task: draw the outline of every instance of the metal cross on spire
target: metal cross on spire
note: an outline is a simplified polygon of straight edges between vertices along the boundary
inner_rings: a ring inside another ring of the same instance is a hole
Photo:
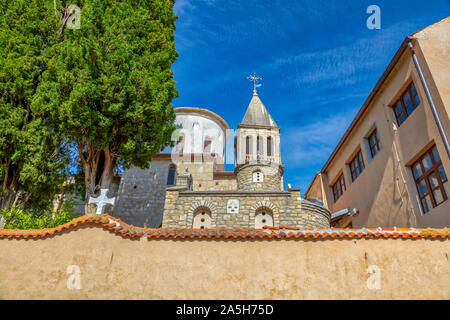
[[[247,77],[247,79],[248,79],[253,82],[254,90],[255,92],[256,90],[256,88],[261,86],[263,84],[257,84],[256,82],[260,80],[262,80],[262,78],[261,77],[257,77],[256,73],[255,72],[254,74]]]

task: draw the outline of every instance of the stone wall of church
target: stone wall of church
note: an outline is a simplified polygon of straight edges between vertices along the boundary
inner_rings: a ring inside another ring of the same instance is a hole
[[[164,207],[167,184],[168,172],[170,161],[152,161],[151,165],[149,169],[142,169],[134,167],[124,171],[120,184],[114,210],[112,215],[120,219],[129,224],[144,227],[159,227],[162,222]]]
[[[226,178],[214,179],[215,164],[211,161],[210,162],[185,162],[177,163],[177,172],[184,173],[187,167],[192,177],[193,184],[192,185],[193,190],[197,191],[212,190],[233,190],[237,188],[237,183],[235,178]]]
[[[285,226],[306,228],[321,227],[329,227],[330,214],[327,210],[300,198],[299,190],[289,191],[265,191],[261,192],[255,191],[220,191],[212,192],[186,191],[176,187],[167,190],[163,223],[162,228],[192,228],[195,214],[198,209],[209,211],[211,218],[211,228],[255,228],[255,215],[259,209],[264,209],[273,217],[273,226],[277,227],[281,225]],[[230,204],[238,200],[238,209],[233,212],[230,211]]]

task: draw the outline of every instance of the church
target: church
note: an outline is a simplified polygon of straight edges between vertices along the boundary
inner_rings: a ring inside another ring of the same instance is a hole
[[[150,228],[192,228],[196,229],[217,228],[236,228],[291,227],[309,228],[330,226],[331,213],[323,205],[301,198],[300,189],[284,188],[283,178],[284,166],[281,159],[280,144],[280,129],[262,102],[256,90],[254,74],[254,88],[250,103],[236,131],[231,130],[223,118],[207,109],[182,107],[175,109],[177,129],[173,140],[177,142],[173,148],[168,147],[154,157],[148,169],[133,167],[124,171],[114,193],[116,197],[112,215],[131,225]],[[231,152],[225,148],[234,138],[234,148],[233,157],[234,171],[225,171],[225,155]]]

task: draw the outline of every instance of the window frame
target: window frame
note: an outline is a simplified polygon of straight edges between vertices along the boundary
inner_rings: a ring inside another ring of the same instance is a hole
[[[212,147],[212,139],[210,137],[206,137],[204,140],[203,149],[204,154],[205,152],[207,153],[211,153]],[[209,150],[204,149],[206,148],[206,142],[209,141]]]
[[[393,110],[395,118],[396,118],[397,126],[400,127],[406,120],[417,108],[421,104],[422,100],[420,97],[414,82],[411,82],[408,86],[402,93],[398,99],[394,102],[393,106]],[[408,94],[411,100],[411,104],[413,108],[413,109],[409,115],[407,110],[409,105],[405,106],[403,97],[404,98],[406,94]],[[397,106],[399,102],[402,108],[401,111],[398,115],[397,113]],[[404,116],[404,120],[400,123],[399,119],[400,119],[402,115]],[[415,98],[418,97],[420,103],[416,104]],[[413,86],[416,92],[416,95],[413,95],[413,89],[412,91]]]
[[[175,152],[179,153],[183,153],[184,149],[185,140],[185,136],[186,135],[182,134],[180,136],[182,139],[181,140],[176,142],[175,148]],[[180,144],[181,146],[181,151],[180,148]]]
[[[418,158],[410,167],[412,174],[413,179],[416,186],[417,193],[423,214],[430,212],[434,208],[447,201],[449,196],[446,191],[444,185],[446,182],[449,183],[448,174],[444,172],[447,179],[442,181],[438,168],[442,166],[443,167],[442,161],[439,155],[439,161],[436,161],[433,152],[434,148],[438,154],[439,154],[437,149],[436,145],[433,145]],[[441,203],[437,204],[434,194],[434,190],[439,190],[443,196],[443,200]],[[428,196],[429,196],[431,200],[432,207],[426,211],[423,204],[423,200]],[[425,168],[423,164],[423,161],[427,155],[429,156],[432,164],[425,172]],[[433,173],[437,179],[437,187],[432,188],[430,183],[429,178]],[[425,181],[426,191],[422,197],[419,189],[419,183],[424,180]],[[419,163],[422,174],[417,178],[415,174],[414,167]]]
[[[247,135],[246,138],[246,150],[245,148],[246,154],[247,156],[252,155],[252,137],[251,135]]]
[[[176,185],[176,166],[172,164],[170,166],[169,164],[168,172],[167,181],[166,185],[168,186],[172,186]],[[169,184],[171,176],[171,172],[173,172],[173,183]]]
[[[381,148],[380,144],[380,140],[378,136],[378,132],[376,127],[369,135],[367,138],[367,140],[371,156],[372,159],[380,152]],[[371,138],[374,137],[375,141],[374,145],[371,144]],[[374,149],[376,149],[375,153],[374,154]],[[375,147],[377,148],[374,148]]]
[[[271,136],[270,136],[268,137],[267,138],[267,142],[266,140],[267,148],[267,156],[269,157],[273,156],[272,151],[273,140]]]
[[[364,171],[365,167],[363,156],[360,148],[356,153],[354,157],[349,161],[348,165],[350,169],[350,173],[352,181],[353,182],[360,176],[363,171]],[[357,169],[359,169],[359,173],[357,173]],[[355,165],[357,164],[358,166]]]
[[[257,156],[263,156],[264,154],[264,140],[262,136],[257,136],[256,142],[256,146],[257,150],[256,152]]]
[[[343,194],[346,190],[344,175],[345,174],[341,173],[334,184],[331,186],[333,194],[334,202],[338,202],[337,201]]]

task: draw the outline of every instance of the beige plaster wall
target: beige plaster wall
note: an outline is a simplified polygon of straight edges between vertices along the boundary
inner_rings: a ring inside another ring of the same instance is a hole
[[[293,241],[196,241],[148,240],[144,237],[139,240],[126,239],[97,227],[87,227],[42,240],[0,240],[0,299],[7,299],[433,299],[450,299],[450,283],[449,240],[401,240],[397,239]],[[69,290],[66,285],[70,276],[66,271],[69,265],[76,265],[80,267],[81,290]],[[369,264],[380,267],[380,290],[369,290],[367,286]]]
[[[450,199],[423,215],[418,200],[417,192],[409,165],[431,145],[435,143],[442,160],[445,172],[450,176],[450,160],[446,155],[446,151],[440,136],[423,87],[413,62],[410,52],[406,50],[374,99],[365,114],[359,121],[325,172],[322,176],[322,183],[325,189],[326,201],[331,212],[335,212],[348,207],[360,209],[360,216],[353,218],[353,227],[389,227],[393,226],[404,227],[444,227],[450,225]],[[449,107],[450,69],[448,62],[448,36],[442,36],[444,32],[449,33],[450,27],[448,20],[424,30],[429,40],[414,41],[414,47],[442,121],[446,132],[450,137],[450,124],[447,111]],[[406,120],[401,126],[397,127],[392,105],[405,88],[413,80],[422,103]],[[382,146],[382,150],[369,163],[364,138],[374,124],[376,125]],[[348,164],[357,148],[362,148],[365,169],[352,184]],[[347,191],[335,203],[330,186],[342,169],[344,174]]]

